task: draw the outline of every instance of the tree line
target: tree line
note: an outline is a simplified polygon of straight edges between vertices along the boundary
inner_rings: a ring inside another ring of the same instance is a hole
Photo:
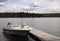
[[[3,13],[0,13],[0,17],[8,17],[6,18],[11,17],[15,17],[13,18],[18,17],[22,17],[20,18],[27,17],[27,18],[32,17],[32,18],[35,17],[60,17],[60,13],[47,13],[49,14],[45,13],[44,14],[40,13],[42,14],[36,13],[27,13],[23,12],[15,13],[11,12],[13,13],[7,12]]]

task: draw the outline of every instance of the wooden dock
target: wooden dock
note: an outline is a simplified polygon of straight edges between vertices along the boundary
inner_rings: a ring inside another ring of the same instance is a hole
[[[42,41],[60,41],[60,37],[59,37],[46,33],[35,28],[31,28],[33,29],[30,31],[30,34],[34,35],[35,37]]]

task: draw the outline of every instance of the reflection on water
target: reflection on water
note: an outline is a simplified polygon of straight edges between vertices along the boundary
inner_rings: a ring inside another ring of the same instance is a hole
[[[3,33],[4,37],[8,40],[6,41],[29,41],[28,36],[27,37],[23,37],[16,35],[10,35]]]
[[[19,36],[19,35],[9,35],[3,32],[2,37],[0,37],[1,38],[0,41],[36,41],[33,39],[29,35],[25,37]],[[2,38],[2,37],[4,37]]]

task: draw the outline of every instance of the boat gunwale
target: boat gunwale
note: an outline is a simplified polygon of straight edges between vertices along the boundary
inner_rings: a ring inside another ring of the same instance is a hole
[[[25,31],[23,32],[27,31],[31,31],[29,30],[21,30],[9,29],[2,29],[5,31]]]

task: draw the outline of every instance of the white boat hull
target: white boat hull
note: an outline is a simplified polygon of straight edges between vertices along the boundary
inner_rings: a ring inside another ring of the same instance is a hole
[[[29,34],[29,30],[15,30],[3,29],[4,31],[4,33],[9,34],[10,34],[13,35],[11,34],[22,36],[27,36]]]
[[[11,25],[13,26],[9,26],[5,28],[3,28],[3,31],[7,34],[14,34],[22,36],[27,36],[29,33],[31,29],[32,28],[28,26],[18,25],[19,26]]]

